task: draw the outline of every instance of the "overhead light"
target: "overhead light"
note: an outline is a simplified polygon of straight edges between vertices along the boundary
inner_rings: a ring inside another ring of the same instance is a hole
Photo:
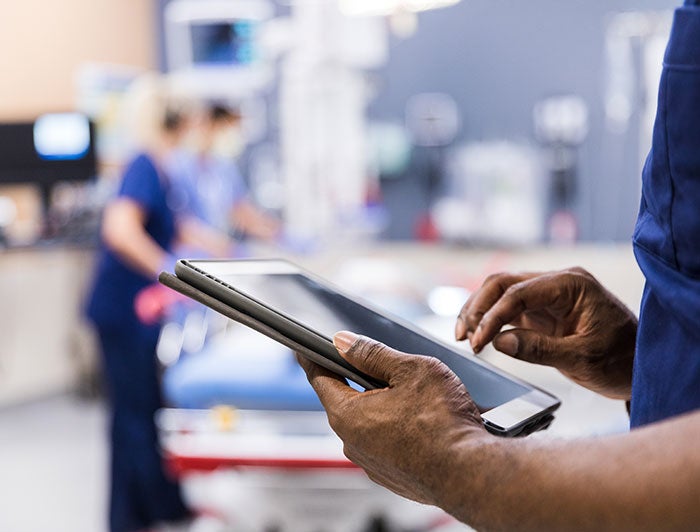
[[[451,6],[456,4],[461,0],[339,0],[340,8],[343,14],[350,16],[387,16],[397,12],[405,11],[414,13],[434,9]]]

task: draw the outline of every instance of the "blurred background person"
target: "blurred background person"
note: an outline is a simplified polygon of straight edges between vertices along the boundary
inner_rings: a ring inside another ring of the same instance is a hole
[[[97,330],[111,411],[111,476],[109,526],[113,532],[143,530],[159,522],[183,520],[188,514],[176,483],[164,473],[153,415],[162,405],[155,351],[159,334],[158,312],[164,308],[165,291],[155,284],[158,273],[164,269],[171,270],[175,260],[171,253],[176,242],[195,243],[210,255],[219,256],[227,254],[231,245],[228,239],[191,219],[179,220],[171,205],[172,183],[164,168],[164,163],[187,129],[185,115],[171,107],[164,82],[156,75],[147,75],[132,84],[130,100],[135,139],[140,152],[126,167],[117,196],[106,205],[101,231],[102,243],[93,287],[88,303],[87,314]]]
[[[169,160],[167,166],[177,189],[178,205],[182,210],[185,219],[192,215],[215,230],[238,236],[245,236],[270,241],[277,239],[281,233],[281,224],[277,219],[258,208],[250,199],[246,182],[237,165],[236,158],[240,153],[244,141],[241,126],[241,115],[239,111],[222,103],[209,102],[194,120],[186,143]]]

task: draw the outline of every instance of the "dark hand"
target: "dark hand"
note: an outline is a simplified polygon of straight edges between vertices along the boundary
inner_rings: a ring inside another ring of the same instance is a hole
[[[342,378],[301,357],[297,357],[327,412],[330,425],[344,443],[344,452],[349,459],[364,469],[372,480],[405,497],[421,502],[450,508],[450,501],[444,498],[453,490],[445,489],[448,481],[456,476],[454,455],[464,442],[492,438],[485,430],[479,413],[459,378],[445,365],[433,357],[404,354],[370,339],[345,332],[336,335],[334,341],[339,353],[356,368],[387,383],[387,388],[357,393]]]
[[[626,400],[630,398],[632,367],[635,347],[637,320],[630,310],[606,289],[588,272],[579,267],[562,271],[537,274],[499,274],[489,277],[464,305],[457,320],[455,335],[458,340],[469,339],[476,353],[492,340],[496,349],[512,357],[539,364],[552,366],[579,384],[610,397]],[[500,332],[504,325],[513,325],[515,329]]]

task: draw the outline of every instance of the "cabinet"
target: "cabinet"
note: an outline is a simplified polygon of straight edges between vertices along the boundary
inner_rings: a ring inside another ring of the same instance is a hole
[[[90,250],[49,248],[43,249],[12,250],[0,252],[0,406],[34,399],[74,388],[86,366],[94,365],[94,347],[89,331],[81,315],[84,298],[91,279],[93,267],[93,254]]]

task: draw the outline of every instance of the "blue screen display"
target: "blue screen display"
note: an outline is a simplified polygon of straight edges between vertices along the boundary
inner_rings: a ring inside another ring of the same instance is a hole
[[[231,23],[196,24],[192,26],[192,43],[193,63],[200,65],[249,65],[257,60],[255,43],[256,23],[252,21],[239,20]]]

